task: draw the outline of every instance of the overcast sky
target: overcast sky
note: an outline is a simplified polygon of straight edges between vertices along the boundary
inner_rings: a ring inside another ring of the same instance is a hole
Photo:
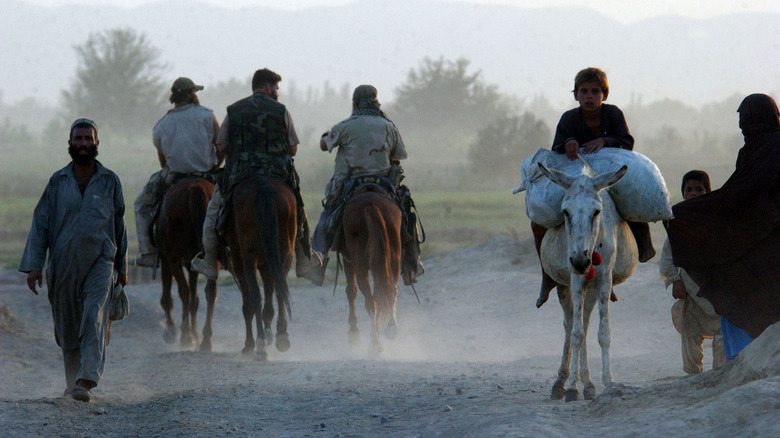
[[[454,0],[438,0],[442,1],[458,1],[467,3],[490,4],[502,4],[520,7],[569,7],[574,6],[588,8],[622,22],[626,23],[662,15],[677,15],[693,18],[705,18],[724,14],[742,12],[769,12],[780,13],[780,1],[776,0],[597,0]],[[321,6],[343,5],[356,0],[196,0],[202,2],[232,8],[239,8],[247,6],[263,6],[281,9],[298,9]],[[91,4],[112,5],[120,7],[133,7],[165,0],[26,0],[30,3],[46,6],[61,6],[71,4]]]

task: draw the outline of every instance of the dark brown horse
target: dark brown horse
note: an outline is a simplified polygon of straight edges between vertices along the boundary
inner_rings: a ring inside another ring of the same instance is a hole
[[[165,194],[157,222],[155,237],[160,259],[162,286],[161,304],[165,314],[165,325],[164,340],[169,343],[175,342],[176,328],[172,318],[173,300],[171,294],[172,278],[176,279],[178,290],[182,303],[182,315],[180,345],[189,347],[197,343],[197,313],[199,305],[197,290],[198,273],[190,268],[190,261],[202,248],[202,228],[208,204],[214,190],[214,184],[202,178],[186,178],[172,185]],[[211,351],[211,322],[217,290],[215,281],[208,279],[205,290],[208,306],[207,321],[203,331],[203,343],[200,350]],[[184,269],[188,270],[188,279],[185,278]]]
[[[393,199],[380,192],[367,191],[354,196],[346,203],[342,219],[344,236],[343,245],[338,249],[344,256],[344,266],[347,283],[346,292],[349,304],[349,341],[354,345],[359,341],[355,303],[358,286],[364,297],[366,309],[371,321],[371,343],[368,351],[373,355],[379,355],[382,350],[379,333],[383,327],[386,338],[393,339],[397,331],[395,309],[401,265],[401,210]],[[369,280],[369,272],[373,280],[373,291]]]
[[[273,298],[275,292],[279,309],[276,328],[276,346],[279,351],[288,351],[290,344],[287,329],[287,317],[290,311],[289,292],[286,276],[292,265],[297,228],[296,198],[289,185],[278,180],[257,176],[241,182],[233,191],[230,213],[226,226],[226,238],[230,253],[234,274],[242,294],[242,310],[246,327],[245,345],[242,353],[249,356],[257,346],[256,359],[267,360],[266,346],[273,342],[274,336],[271,327],[275,314]],[[260,274],[263,285],[265,302],[262,301],[256,275],[256,269]],[[253,336],[253,318],[257,328],[257,344]]]

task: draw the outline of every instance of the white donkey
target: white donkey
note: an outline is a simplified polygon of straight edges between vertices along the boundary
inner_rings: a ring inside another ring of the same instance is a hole
[[[561,206],[564,216],[564,224],[547,231],[542,243],[540,257],[545,270],[559,285],[558,294],[564,315],[565,339],[561,364],[557,379],[552,388],[551,397],[556,400],[566,396],[566,402],[580,399],[578,384],[582,378],[585,399],[592,399],[597,393],[590,376],[586,350],[586,337],[592,310],[598,301],[600,320],[598,338],[602,353],[602,380],[605,386],[613,383],[609,356],[610,338],[609,315],[610,294],[613,286],[626,280],[634,273],[638,260],[637,245],[627,223],[619,214],[611,197],[605,189],[620,180],[627,171],[627,166],[622,166],[619,170],[598,175],[582,160],[585,166],[581,175],[572,176],[539,164],[540,169],[547,177],[566,191]],[[570,373],[570,367],[572,372],[568,383],[564,384]]]

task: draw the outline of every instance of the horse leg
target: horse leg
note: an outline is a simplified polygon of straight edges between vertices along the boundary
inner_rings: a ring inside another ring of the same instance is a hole
[[[572,316],[572,310],[571,291],[567,286],[558,285],[558,295],[564,318],[563,322],[565,335],[562,357],[557,379],[553,385],[551,392],[551,399],[555,400],[559,400],[563,398],[565,394],[565,381],[568,379],[570,372],[569,368],[571,356],[571,342]]]
[[[606,284],[599,288],[598,298],[599,318],[600,316],[598,338],[602,354],[602,382],[606,387],[612,384],[613,380],[610,361],[609,352],[611,337],[609,322],[609,310],[610,298],[612,289],[611,278],[605,280]]]
[[[592,400],[595,396],[597,392],[590,375],[587,354],[587,337],[592,311],[597,301],[596,296],[593,292],[589,292],[586,294],[583,313],[583,324],[584,334],[581,351],[580,361],[581,379],[583,383],[583,395],[586,400]]]
[[[389,298],[388,321],[384,334],[387,339],[395,339],[397,335],[396,305],[398,294],[398,290],[397,286],[400,279],[401,263],[401,253],[400,228],[395,231],[388,230],[389,235],[398,235],[399,239],[391,244],[392,249],[389,249],[390,263],[391,269],[388,287]],[[398,226],[401,227],[399,222]]]
[[[199,307],[199,298],[197,289],[198,281],[198,273],[187,268],[190,294],[190,299],[189,316],[192,341],[193,345],[198,345],[197,319],[197,315]]]
[[[249,306],[245,309],[244,314],[247,331],[247,341],[252,338],[252,321],[255,321],[257,332],[255,348],[255,359],[263,361],[267,360],[266,339],[263,327],[262,314],[262,300],[259,286],[255,270],[257,269],[257,262],[253,260],[253,264],[245,266],[245,281],[248,287],[248,300],[244,302]]]
[[[398,332],[397,328],[396,311],[397,288],[392,285],[387,285],[388,303],[386,314],[387,324],[384,330],[384,334],[386,338],[392,340],[396,338]]]
[[[245,345],[242,351],[243,356],[247,356],[253,353],[255,349],[255,344],[252,326],[252,320],[255,312],[251,305],[251,293],[250,288],[246,279],[247,275],[245,271],[246,269],[243,259],[237,254],[232,257],[234,271],[242,296],[242,314],[244,318],[246,335],[245,340]],[[253,271],[249,272],[254,275]]]
[[[367,268],[360,271],[356,270],[356,280],[359,288],[365,299],[365,307],[368,314],[371,326],[371,342],[369,346],[369,354],[373,357],[377,357],[381,354],[382,350],[379,334],[379,327],[377,317],[377,304],[370,285]]]
[[[344,271],[346,279],[346,295],[348,300],[349,310],[348,321],[349,325],[348,340],[350,345],[355,346],[360,345],[360,332],[358,328],[358,321],[356,311],[356,306],[357,286],[355,277],[355,273],[350,263],[345,261],[344,264]]]
[[[276,315],[274,304],[274,293],[276,284],[270,272],[266,269],[260,269],[260,273],[263,285],[264,295],[265,300],[263,305],[261,318],[264,338],[266,345],[276,342],[278,351],[288,351],[285,348],[289,349],[289,337],[287,334],[287,322],[284,316],[284,312],[283,303],[279,302],[279,315],[277,319],[277,335],[275,338],[272,328],[273,320]],[[260,329],[260,325],[258,325],[258,332]]]
[[[172,274],[167,260],[165,257],[161,257],[161,268],[162,294],[160,303],[165,315],[165,330],[163,334],[163,338],[168,345],[176,341],[176,329],[175,324],[172,318],[173,302],[171,293],[172,281]]]
[[[173,276],[176,281],[178,291],[182,304],[182,317],[181,324],[180,345],[184,347],[191,347],[193,342],[192,335],[192,328],[190,325],[190,319],[189,315],[190,311],[190,304],[191,298],[190,289],[185,277],[182,267],[180,263],[176,264],[171,263],[170,265]]]
[[[580,381],[580,373],[579,362],[584,338],[583,317],[583,309],[584,299],[583,294],[584,284],[584,279],[576,275],[572,275],[571,281],[572,313],[571,345],[572,349],[572,354],[570,362],[571,374],[567,384],[568,388],[565,394],[565,402],[579,400],[580,396],[578,385]]]
[[[212,280],[207,280],[207,282],[204,291],[207,301],[207,308],[206,321],[203,328],[202,340],[200,347],[200,351],[205,352],[210,352],[212,349],[211,338],[213,333],[212,330],[212,325],[214,308],[217,296],[217,288],[216,281]]]

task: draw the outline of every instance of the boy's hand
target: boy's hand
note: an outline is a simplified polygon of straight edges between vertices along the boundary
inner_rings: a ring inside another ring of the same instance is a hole
[[[675,299],[684,299],[686,296],[687,292],[683,283],[680,279],[677,281],[673,282],[672,294]]]
[[[605,146],[606,142],[604,138],[602,137],[590,141],[582,145],[584,155],[585,154],[593,153],[597,152]]]
[[[578,157],[578,153],[579,143],[573,139],[566,142],[564,146],[566,155],[570,160],[574,160]]]

